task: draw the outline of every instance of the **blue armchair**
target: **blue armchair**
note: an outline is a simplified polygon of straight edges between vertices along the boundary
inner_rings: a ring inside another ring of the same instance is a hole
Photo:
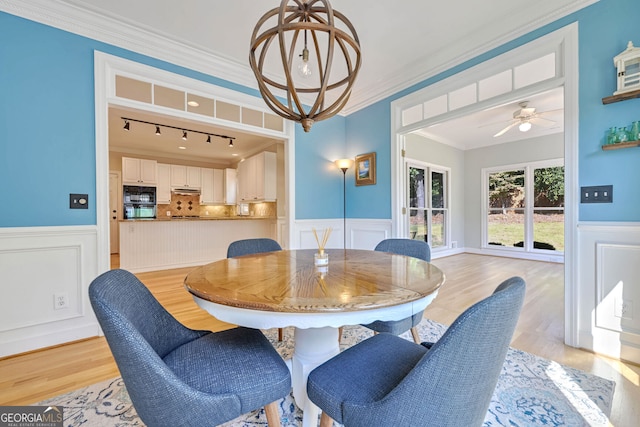
[[[431,253],[429,244],[423,241],[407,239],[385,239],[375,247],[374,251],[388,252],[418,258],[425,261],[431,261]],[[379,333],[384,332],[399,335],[410,329],[414,340],[418,345],[421,341],[416,327],[423,318],[424,309],[410,317],[396,321],[376,321],[371,324],[362,325]]]
[[[252,238],[232,242],[228,247],[227,254],[227,258],[229,258],[246,255],[282,250],[280,244],[274,240],[267,238]],[[278,340],[283,341],[283,328],[278,328]]]
[[[269,426],[280,426],[280,420],[277,401],[287,395],[291,388],[290,374],[284,361],[260,331],[246,328],[236,328],[216,333],[188,329],[165,310],[145,286],[132,274],[123,270],[112,270],[97,277],[89,287],[90,300],[121,374],[134,407],[143,422],[149,426],[194,426],[217,425],[264,406]]]
[[[460,315],[437,342],[419,345],[390,334],[378,334],[344,351],[313,370],[308,377],[307,391],[310,400],[322,409],[321,427],[332,426],[333,419],[347,427],[365,427],[376,425],[400,427],[417,425],[438,427],[481,426],[493,395],[519,315],[525,295],[525,282],[518,276],[505,281],[487,298],[473,305]]]
[[[228,247],[227,254],[227,258],[235,257],[244,255],[276,251],[282,250],[280,244],[274,240],[267,238],[254,238],[252,239],[245,239],[232,242]]]

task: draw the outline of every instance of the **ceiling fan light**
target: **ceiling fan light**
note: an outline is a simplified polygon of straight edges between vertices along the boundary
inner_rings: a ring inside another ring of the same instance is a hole
[[[521,123],[520,122],[519,129],[522,132],[526,132],[530,130],[532,126],[530,122],[526,121],[525,121]]]

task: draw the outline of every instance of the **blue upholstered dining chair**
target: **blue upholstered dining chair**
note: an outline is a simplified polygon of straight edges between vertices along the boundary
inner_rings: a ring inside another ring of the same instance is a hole
[[[418,425],[440,427],[481,426],[493,395],[519,315],[525,295],[525,283],[520,277],[513,277],[503,282],[492,295],[468,308],[454,322],[437,342],[419,345],[390,334],[378,334],[349,348],[312,371],[308,378],[307,392],[310,399],[322,410],[321,427],[331,426],[334,419],[346,427],[391,426],[398,427]]]
[[[267,238],[252,238],[248,239],[245,239],[232,242],[228,247],[227,254],[227,258],[229,258],[246,255],[282,250],[280,244],[275,240]],[[278,328],[278,340],[283,341],[283,328]]]
[[[397,239],[386,239],[382,241],[375,247],[374,251],[388,252],[418,258],[425,261],[431,261],[431,252],[429,244],[423,241],[407,239]],[[362,326],[364,326],[379,333],[390,333],[395,335],[399,335],[410,329],[414,340],[418,345],[421,341],[417,330],[417,326],[423,318],[424,310],[418,312],[410,317],[396,321],[377,321]]]
[[[134,407],[143,422],[148,426],[204,426],[217,425],[264,406],[269,426],[281,426],[277,401],[287,395],[291,388],[291,378],[285,362],[259,330],[244,328],[237,328],[215,333],[190,329],[184,326],[165,310],[145,286],[132,274],[124,270],[111,270],[97,277],[89,287],[90,300],[121,374]]]
[[[283,250],[282,249],[279,243],[272,239],[266,238],[252,238],[232,242],[228,247],[227,254],[227,258],[235,257],[245,255]]]

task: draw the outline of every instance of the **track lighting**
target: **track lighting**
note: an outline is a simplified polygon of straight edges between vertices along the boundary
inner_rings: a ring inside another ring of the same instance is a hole
[[[207,135],[206,142],[210,144],[212,136],[220,138],[229,140],[229,147],[233,147],[233,140],[236,138],[229,136],[189,129],[186,129],[178,127],[134,119],[122,117],[120,118],[125,121],[124,129],[128,131],[130,128],[130,122],[135,122],[147,124],[155,126],[155,135],[161,135],[160,127],[163,127],[182,131],[182,139],[186,141],[188,136],[187,133],[189,132]]]

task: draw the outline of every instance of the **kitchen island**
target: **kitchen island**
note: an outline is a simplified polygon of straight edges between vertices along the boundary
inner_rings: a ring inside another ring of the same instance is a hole
[[[277,219],[269,217],[203,217],[199,218],[165,218],[138,220],[120,220],[120,267],[135,273],[201,265],[225,258],[228,245],[235,240],[263,237],[275,238]]]

